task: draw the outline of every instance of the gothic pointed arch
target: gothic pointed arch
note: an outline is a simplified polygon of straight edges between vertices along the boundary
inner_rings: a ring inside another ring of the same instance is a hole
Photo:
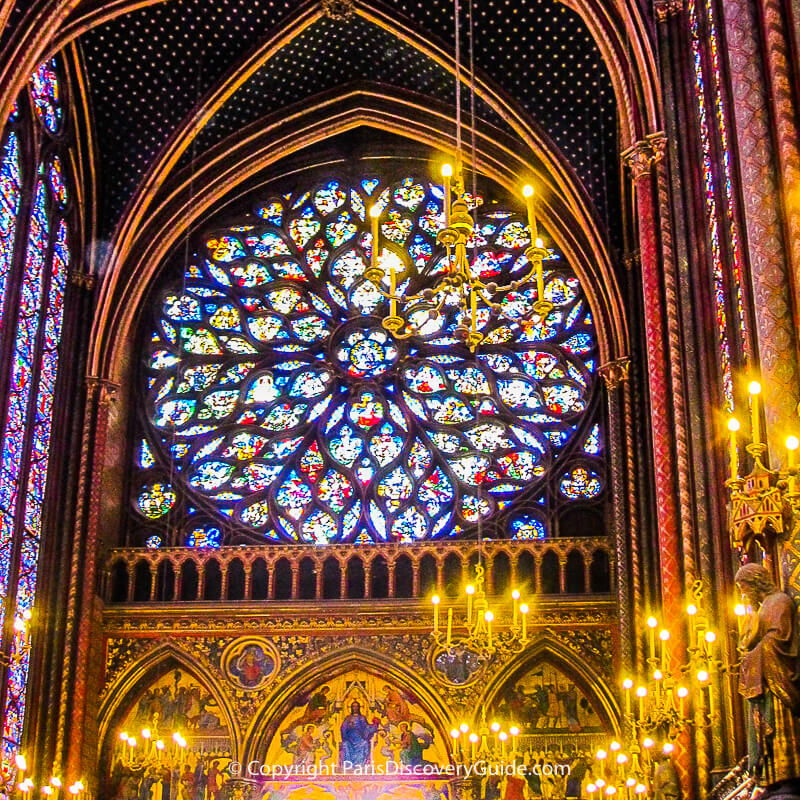
[[[399,659],[390,659],[378,653],[351,646],[318,661],[301,676],[290,675],[271,692],[262,706],[254,715],[245,737],[246,749],[242,756],[243,761],[254,759],[267,763],[268,754],[274,752],[282,728],[289,722],[297,726],[297,718],[303,719],[295,710],[302,706],[307,706],[313,694],[326,686],[342,689],[340,679],[359,673],[370,676],[373,684],[365,693],[376,692],[374,699],[379,700],[385,685],[400,693],[413,704],[417,712],[430,724],[439,752],[446,748],[452,713],[446,702],[423,677],[413,671]],[[338,701],[333,692],[328,700],[331,710]],[[337,724],[345,714],[339,713],[335,717]]]
[[[242,733],[237,717],[225,688],[210,672],[194,661],[186,651],[172,642],[167,641],[133,660],[105,687],[98,713],[98,757],[108,770],[119,747],[119,733],[124,730],[132,736],[140,736],[140,728],[147,728],[168,741],[173,732],[182,730],[184,734],[191,736],[192,725],[187,722],[185,713],[179,721],[172,717],[154,721],[150,710],[143,707],[148,695],[156,689],[170,695],[170,701],[175,705],[181,686],[186,684],[185,678],[200,687],[213,702],[219,724],[213,730],[222,738],[225,730],[230,739],[230,757],[235,759],[242,746]],[[126,721],[131,723],[125,728]]]
[[[658,130],[660,126],[660,97],[655,56],[647,21],[637,3],[627,3],[624,8],[611,7],[596,0],[574,1],[566,4],[580,14],[596,41],[611,72],[618,103],[623,110],[623,142],[628,146],[650,130]],[[72,6],[63,2],[53,2],[38,10],[26,36],[19,36],[18,59],[6,65],[3,76],[5,86],[19,74],[22,82],[36,61],[62,48],[76,37],[101,24],[147,5],[157,5],[164,0],[135,1],[116,0]],[[391,20],[396,17],[396,11],[373,4],[355,3],[355,13]],[[316,2],[307,2],[303,7],[305,11],[318,15],[320,10]],[[14,96],[19,86],[8,91],[9,98]],[[412,31],[414,26],[406,20],[405,28]],[[30,59],[30,63],[22,59],[23,55]],[[35,29],[39,36],[31,35]]]
[[[589,707],[594,711],[594,718],[608,733],[616,736],[621,733],[622,715],[615,692],[596,668],[571,647],[552,634],[546,632],[538,635],[524,651],[493,675],[483,694],[483,701],[487,708],[508,708],[509,691],[529,676],[538,677],[544,665],[551,667],[555,676],[561,675],[571,685],[581,692]],[[541,677],[540,684],[547,682],[547,677]],[[531,691],[527,686],[525,691]]]
[[[256,80],[260,72],[294,48],[314,46],[313,40],[307,41],[302,37],[318,29],[322,15],[317,8],[304,5],[288,18],[282,26],[250,55],[235,65],[210,88],[171,133],[161,150],[149,165],[115,233],[116,245],[124,250],[129,236],[149,209],[151,198],[172,171],[185,162],[190,148],[195,155],[207,149],[206,137],[214,144],[225,130],[225,115],[236,117],[242,112],[230,110],[239,102],[245,102],[246,95],[260,92]],[[534,153],[560,192],[569,192],[574,182],[574,161],[570,164],[533,114],[494,81],[478,72],[475,85],[480,115],[503,127]],[[393,11],[356,5],[352,17],[361,20],[367,31],[373,30],[385,35],[384,46],[401,45],[418,58],[416,69],[437,68],[443,77],[455,74],[454,58],[426,34],[397,22]],[[450,131],[452,122],[438,125]],[[627,137],[623,137],[622,148],[626,147]]]
[[[90,360],[92,372],[120,377],[129,359],[126,354],[141,306],[141,299],[170,250],[190,229],[246,187],[252,191],[253,182],[283,159],[327,138],[362,125],[397,134],[430,147],[454,146],[454,139],[440,133],[442,109],[426,110],[417,102],[389,97],[375,90],[363,91],[347,89],[333,93],[315,108],[301,111],[287,119],[280,115],[252,125],[245,133],[220,143],[189,171],[178,173],[156,194],[157,202],[125,247],[115,248],[101,291],[101,301],[94,327]],[[501,142],[498,148],[488,137],[479,141],[477,169],[512,193],[518,192],[518,175],[536,175],[545,187],[541,210],[542,217],[584,281],[591,306],[601,319],[601,356],[604,363],[627,354],[627,332],[622,300],[605,240],[580,198],[581,192],[575,184],[562,196],[563,183],[553,179],[533,152],[515,154],[512,142],[493,130],[493,140]]]

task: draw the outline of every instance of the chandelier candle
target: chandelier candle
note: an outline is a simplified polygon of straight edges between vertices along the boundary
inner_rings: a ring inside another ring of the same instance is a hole
[[[740,423],[736,418],[732,417],[728,421],[727,426],[730,433],[729,451],[730,453],[730,472],[732,481],[738,479],[738,471],[739,467],[738,460],[737,433],[740,428]]]
[[[644,719],[644,699],[648,694],[647,688],[643,686],[639,686],[636,691],[639,703],[639,715],[640,719]]]
[[[689,640],[693,645],[696,640],[696,622],[695,617],[698,611],[696,604],[690,603],[687,607],[686,612],[689,617],[689,627],[690,633]]]
[[[659,634],[659,638],[661,642],[661,668],[663,672],[668,672],[668,647],[667,643],[670,638],[670,634],[668,630],[662,629]]]
[[[748,389],[750,397],[751,420],[752,432],[752,440],[753,444],[758,445],[761,443],[760,436],[759,411],[758,395],[762,392],[760,383],[756,381],[752,381],[749,385]]]
[[[393,260],[390,267],[390,316],[393,318],[397,317],[397,297],[396,293],[397,281],[397,275]]]
[[[512,624],[515,629],[517,628],[518,620],[518,607],[517,602],[520,598],[520,594],[518,590],[514,589],[512,592],[513,608],[513,620]]]
[[[451,645],[452,637],[453,609],[451,606],[448,610],[447,633],[447,637],[446,642],[448,649]]]
[[[656,618],[651,616],[647,619],[649,652],[649,658],[652,662],[656,658],[655,643],[655,629],[659,623]]]
[[[448,164],[444,164],[441,171],[443,178],[443,202],[445,218],[445,227],[449,227],[450,223],[451,191],[451,177],[453,173],[452,165]]]
[[[794,494],[796,491],[796,476],[793,471],[795,466],[795,452],[800,445],[800,441],[797,437],[792,435],[786,438],[787,458],[787,467],[789,472],[788,487],[790,493]]]
[[[526,201],[528,219],[528,223],[530,231],[532,244],[536,243],[538,236],[537,225],[534,206],[534,188],[530,185],[525,185],[523,189],[523,195]]]
[[[379,219],[381,210],[377,203],[370,208],[371,228],[372,241],[371,264],[373,270],[378,270],[379,233]]]
[[[688,695],[688,689],[685,687],[679,687],[677,691],[677,695],[679,699],[679,705],[680,715],[683,719],[686,715],[685,708],[685,699]]]
[[[626,678],[623,682],[623,687],[625,694],[625,700],[626,716],[630,716],[631,712],[631,691],[633,687],[633,682],[630,678]]]

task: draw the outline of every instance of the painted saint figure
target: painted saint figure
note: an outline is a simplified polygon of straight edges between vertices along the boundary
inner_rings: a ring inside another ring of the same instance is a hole
[[[370,763],[372,738],[379,729],[379,720],[373,719],[371,725],[361,712],[359,702],[355,701],[351,705],[351,712],[343,721],[340,729],[341,741],[339,757],[340,765],[348,765],[363,766]]]
[[[232,671],[234,675],[238,676],[244,686],[249,687],[255,687],[272,672],[274,665],[272,658],[256,645],[249,645],[242,652],[235,661]]]
[[[330,701],[328,697],[330,690],[329,686],[323,685],[319,690],[312,694],[308,700],[304,714],[297,724],[304,725],[311,723],[316,725],[325,718],[329,711]]]
[[[383,686],[384,704],[384,713],[390,724],[397,724],[410,721],[410,714],[408,704],[403,696],[399,691],[388,685]]]

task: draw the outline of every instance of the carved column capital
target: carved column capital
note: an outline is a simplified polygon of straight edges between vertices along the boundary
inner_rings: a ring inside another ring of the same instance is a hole
[[[345,20],[353,15],[355,7],[354,0],[321,0],[321,6],[323,15],[328,18],[334,20]]]
[[[94,290],[97,280],[96,276],[76,270],[69,271],[69,280],[70,284],[77,286],[88,291]]]
[[[646,141],[650,146],[652,155],[651,158],[652,163],[660,163],[665,157],[667,152],[668,138],[664,132],[656,132],[646,136]]]
[[[603,379],[608,390],[614,390],[629,379],[630,358],[626,356],[611,361],[598,367],[598,372]]]
[[[630,171],[634,182],[650,174],[651,165],[662,160],[666,152],[667,136],[662,132],[657,132],[648,135],[625,150],[622,154],[623,163]]]
[[[654,11],[656,17],[659,22],[663,22],[667,20],[669,16],[678,14],[684,10],[684,0],[654,0]]]
[[[116,401],[119,385],[107,379],[94,376],[86,376],[87,395],[89,399],[99,398],[98,403],[102,406],[106,406]]]
[[[623,151],[622,156],[623,163],[630,171],[634,182],[649,174],[651,162],[651,149],[649,145],[646,141],[640,141]]]

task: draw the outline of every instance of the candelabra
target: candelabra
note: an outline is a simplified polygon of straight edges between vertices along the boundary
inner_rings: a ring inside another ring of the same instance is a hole
[[[751,439],[744,448],[752,459],[752,469],[744,476],[740,476],[738,438],[742,423],[735,417],[729,418],[727,426],[730,434],[730,477],[726,483],[730,493],[729,527],[733,545],[746,552],[750,551],[752,542],[758,542],[770,562],[775,556],[775,545],[778,538],[787,532],[791,533],[793,523],[800,517],[800,493],[797,486],[798,469],[795,464],[795,455],[800,443],[797,436],[791,435],[786,438],[787,466],[781,470],[772,470],[765,466],[767,447],[761,436],[759,409],[760,384],[754,380],[748,386],[751,422]]]
[[[646,621],[648,644],[647,675],[637,682],[630,677],[623,679],[624,713],[621,741],[614,740],[596,753],[597,773],[594,780],[587,788],[591,800],[597,800],[604,795],[609,798],[618,793],[626,800],[652,793],[657,784],[663,785],[668,779],[675,743],[682,732],[695,723],[710,727],[716,710],[714,677],[720,666],[715,653],[717,638],[701,605],[701,588],[699,582],[693,587],[690,601],[686,607],[689,638],[685,663],[679,664],[670,652],[671,632],[652,615]],[[698,715],[692,718],[689,707],[690,694]]]
[[[501,316],[522,325],[545,320],[555,306],[545,296],[543,261],[548,254],[538,233],[534,205],[534,188],[527,184],[522,191],[527,207],[530,246],[524,251],[531,269],[525,276],[506,285],[482,282],[480,264],[470,263],[468,251],[479,240],[480,234],[470,213],[470,206],[478,207],[480,199],[465,190],[463,170],[461,99],[462,70],[460,50],[457,44],[454,76],[456,93],[456,127],[455,170],[450,163],[442,166],[443,228],[438,231],[437,242],[444,250],[444,256],[429,277],[440,276],[436,282],[415,294],[398,296],[397,258],[388,258],[388,274],[380,258],[380,217],[388,203],[388,193],[371,206],[371,263],[365,274],[389,304],[389,314],[382,321],[383,327],[398,339],[424,334],[424,328],[441,319],[445,305],[450,312],[455,308],[454,336],[467,344],[473,353],[484,338],[482,331],[491,315]],[[530,303],[526,313],[510,315],[504,308],[503,302],[509,293],[518,291],[513,306],[519,307],[519,300]],[[472,66],[469,76],[469,87],[473,102],[475,95],[475,75]],[[460,35],[459,3],[454,3],[456,37]],[[473,35],[472,15],[467,19],[467,29],[471,40]],[[476,159],[474,135],[472,149],[473,170]],[[535,278],[535,289],[528,291],[524,288]]]
[[[518,755],[520,728],[515,724],[504,725],[497,721],[487,722],[485,706],[478,715],[478,721],[471,725],[465,722],[453,728],[450,733],[453,743],[453,759],[460,763],[474,763],[481,760],[488,764],[504,763],[508,760],[515,761]]]
[[[173,732],[166,742],[158,735],[157,720],[151,728],[144,728],[140,731],[141,745],[134,735],[130,735],[125,731],[120,732],[119,739],[122,748],[121,761],[122,765],[133,770],[139,770],[151,767],[167,767],[172,768],[177,765],[181,770],[183,766],[184,756],[188,742],[179,731]]]
[[[13,624],[14,633],[15,633],[12,652],[8,655],[0,653],[0,664],[6,667],[14,667],[19,665],[29,655],[31,646],[30,635],[30,623],[33,615],[29,609],[25,609],[22,613],[17,615],[14,619]]]
[[[555,306],[545,296],[543,262],[548,253],[537,233],[533,186],[525,185],[523,194],[527,202],[528,223],[531,245],[524,253],[531,267],[526,275],[505,285],[480,280],[480,271],[470,263],[468,248],[478,233],[470,212],[470,203],[477,206],[478,200],[465,192],[459,157],[454,186],[451,180],[453,169],[449,163],[442,167],[443,180],[444,228],[438,232],[437,242],[445,248],[444,274],[434,285],[423,289],[417,294],[401,296],[397,295],[398,277],[396,258],[389,259],[388,276],[379,258],[380,246],[380,219],[385,203],[378,202],[370,208],[372,242],[371,263],[365,274],[383,297],[389,301],[389,315],[382,320],[383,327],[399,340],[424,333],[425,326],[440,319],[445,305],[458,307],[454,335],[466,343],[473,352],[484,339],[481,330],[486,324],[490,315],[502,317],[517,324],[544,321]],[[530,303],[527,313],[506,314],[502,301],[508,293],[521,289],[534,279],[536,283],[535,299]]]
[[[34,791],[35,787],[33,780],[25,775],[28,768],[26,758],[20,752],[15,756],[13,765],[5,765],[0,772],[0,798],[26,798]],[[41,794],[56,800],[60,800],[65,789],[59,777],[53,775],[48,782],[40,787]],[[86,789],[82,781],[78,780],[66,788],[66,794],[75,800],[88,800]]]
[[[441,598],[435,594],[431,599],[434,610],[432,636],[438,645],[449,650],[457,648],[474,650],[489,656],[496,652],[498,643],[498,632],[494,629],[495,614],[489,607],[484,587],[485,579],[485,570],[480,561],[475,567],[474,581],[465,587],[466,603],[466,615],[460,623],[454,616],[454,607],[448,608],[446,625],[443,631],[440,622],[440,612]],[[502,645],[513,652],[520,652],[528,644],[527,625],[527,616],[530,610],[526,602],[521,602],[521,593],[515,588],[511,593],[512,607],[512,616],[509,632],[502,634]]]

